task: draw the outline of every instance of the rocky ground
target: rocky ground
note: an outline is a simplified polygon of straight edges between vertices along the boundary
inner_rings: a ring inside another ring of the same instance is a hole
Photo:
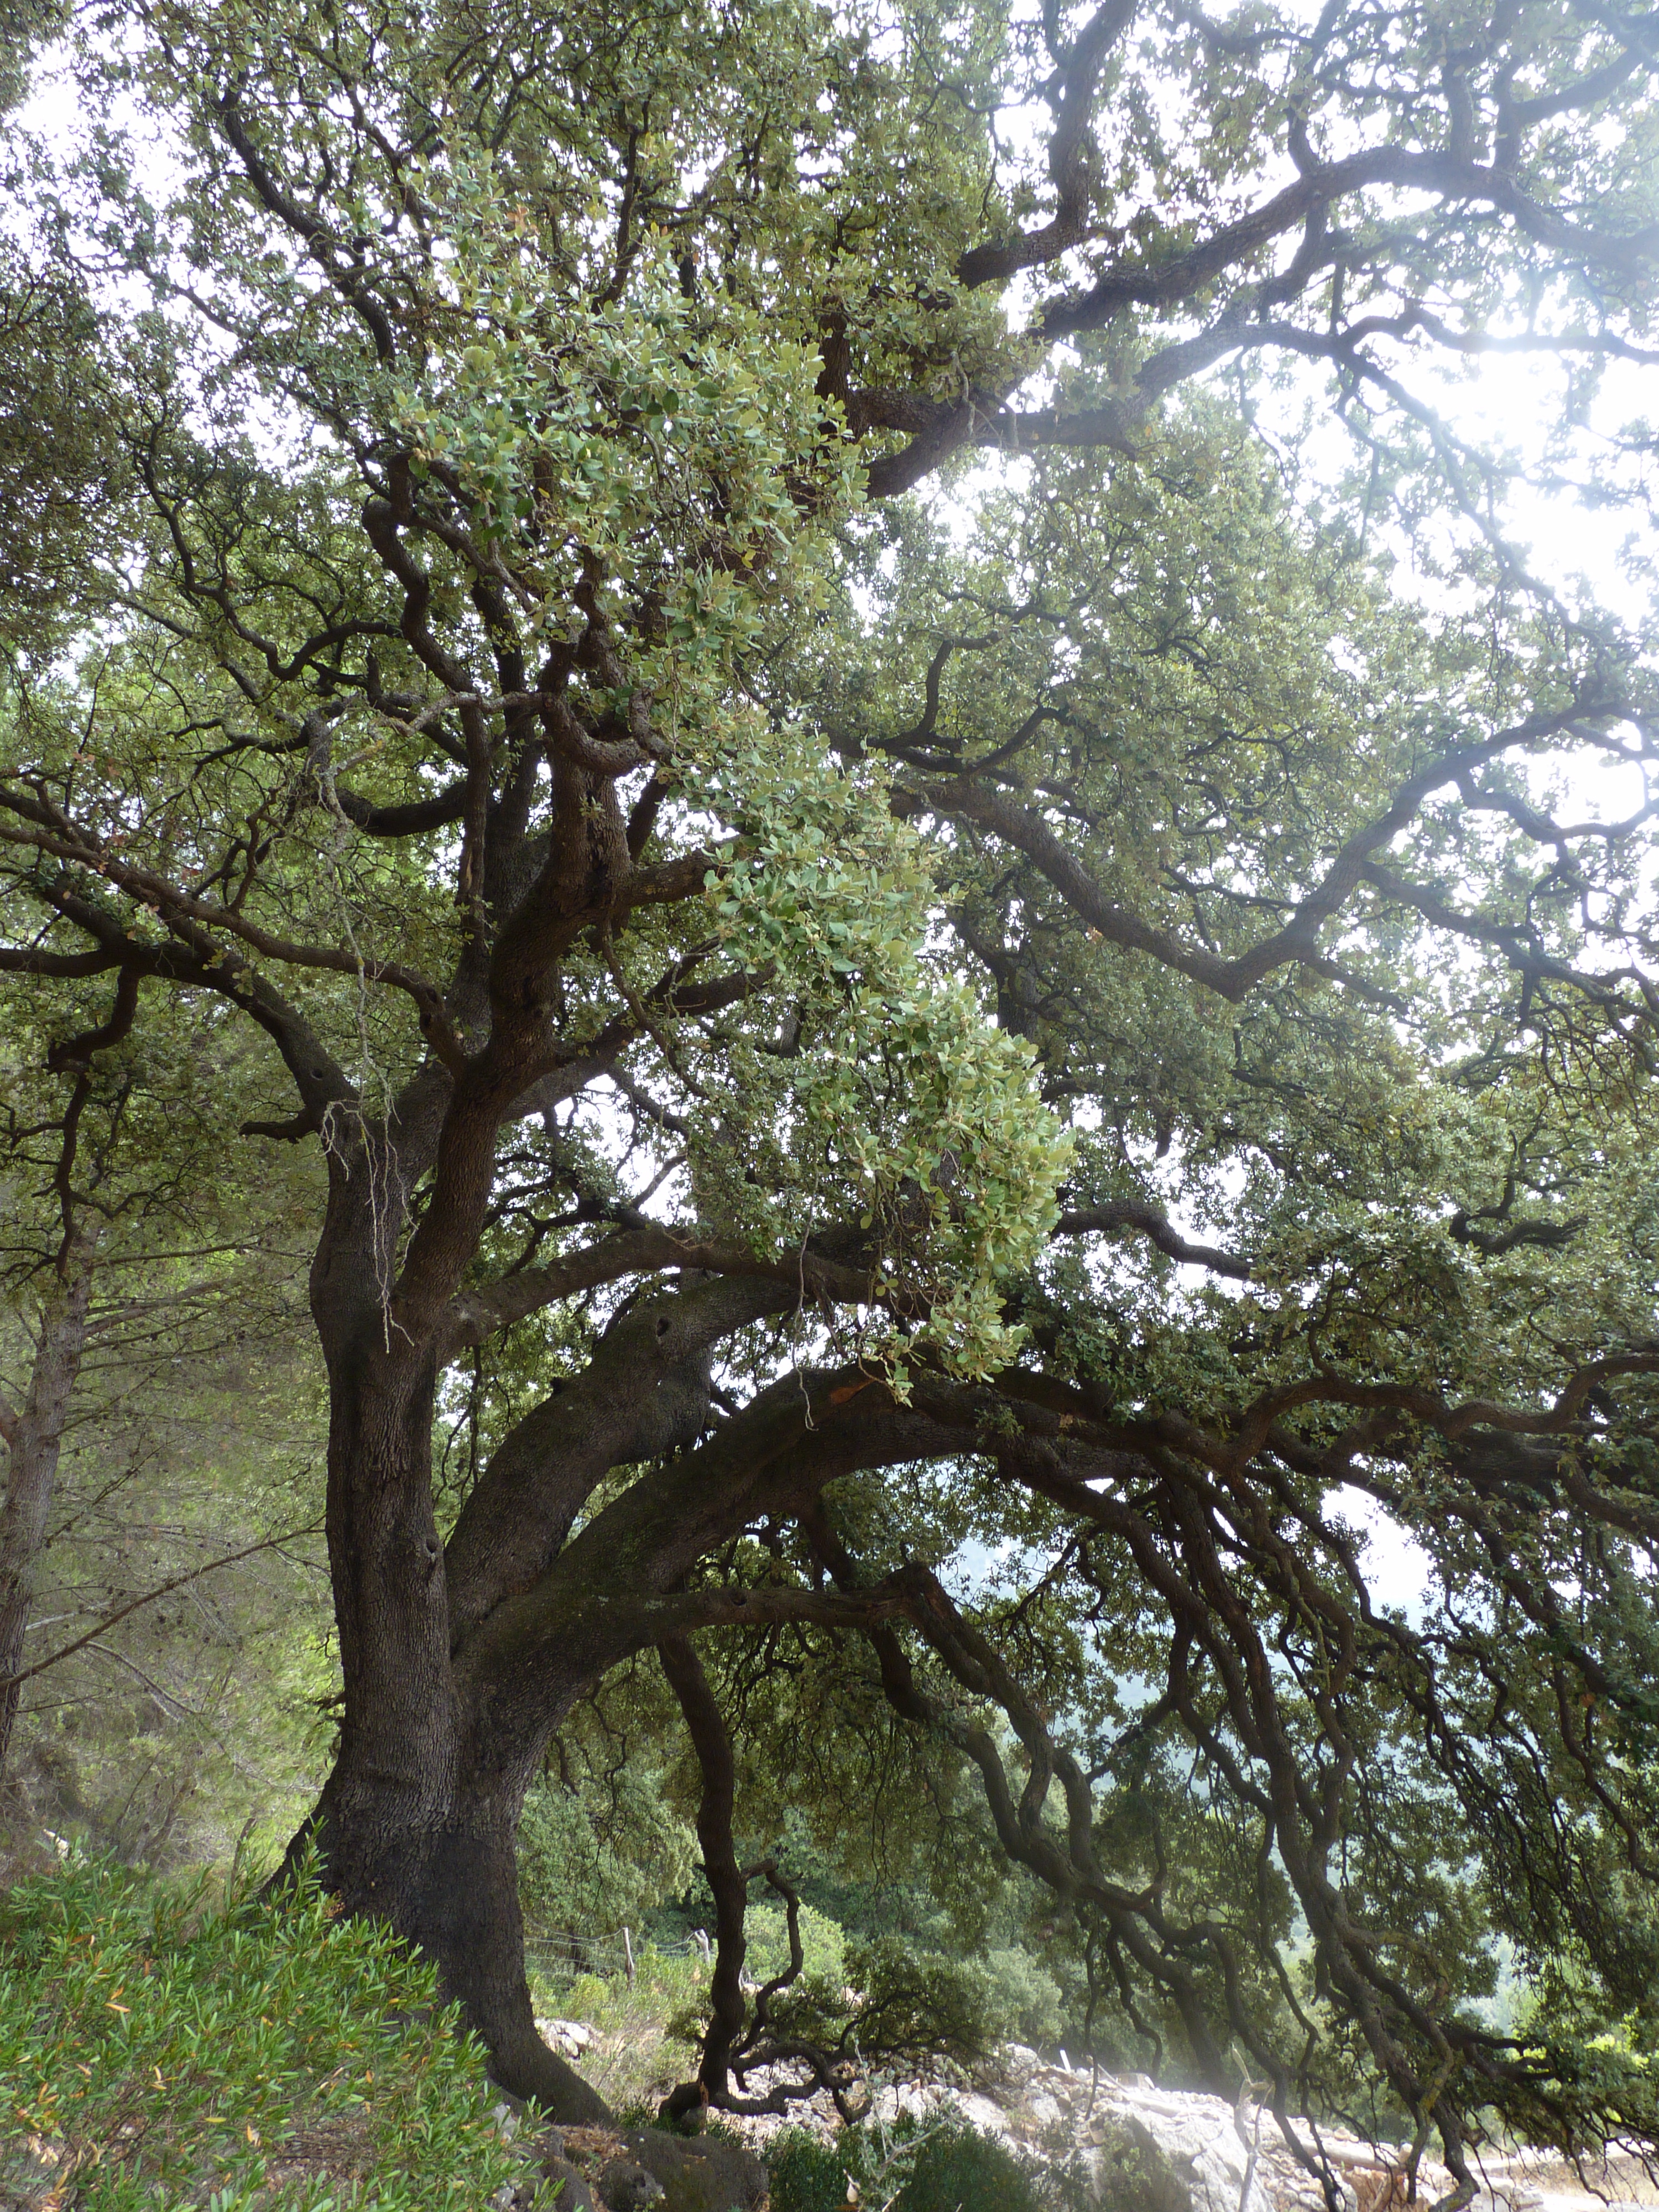
[[[558,2184],[558,2212],[765,2212],[768,2181],[763,2166],[753,2152],[720,2142],[685,2139],[655,2130],[635,2130],[575,2127],[542,2130],[526,2141],[527,2170],[520,2184],[506,2186],[492,2201],[492,2212],[518,2212],[532,2203],[541,2185]]]
[[[1012,2044],[972,2087],[949,2088],[925,2082],[889,2086],[876,2099],[876,2118],[890,2124],[902,2111],[926,2118],[952,2107],[976,2128],[1024,2149],[1045,2164],[1087,2177],[1090,2196],[1110,2212],[1326,2212],[1320,2183],[1289,2148],[1271,2112],[1246,2099],[1236,2106],[1218,2097],[1158,2087],[1147,2075],[1097,2073]],[[1607,2212],[1613,2205],[1659,2205],[1659,2188],[1636,2154],[1615,2149],[1603,2161],[1577,2170],[1553,2152],[1528,2150],[1482,2158],[1478,2168],[1484,2188],[1469,2212]],[[1319,2147],[1337,2177],[1346,2212],[1389,2212],[1408,2202],[1402,2150],[1322,2130]],[[839,2124],[826,2100],[824,2109],[798,2108],[788,2121],[764,2118],[740,2124],[758,2154],[783,2126],[804,2124],[829,2136]],[[582,2024],[544,2020],[543,2031],[574,2060],[592,2058],[599,2039]],[[1417,2197],[1430,2205],[1450,2188],[1450,2175],[1426,2158],[1418,2171]],[[1298,2130],[1310,2154],[1315,2149],[1310,2130]]]

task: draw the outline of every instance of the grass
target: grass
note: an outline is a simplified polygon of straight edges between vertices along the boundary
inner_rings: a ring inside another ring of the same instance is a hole
[[[536,2014],[580,2021],[594,2030],[595,2040],[581,2061],[581,2073],[615,2110],[656,2106],[667,2091],[695,2070],[694,2046],[686,2028],[707,2004],[710,1971],[696,1956],[665,1957],[647,1945],[637,1954],[635,1981],[584,1973],[571,1979],[547,1980],[532,1971],[530,1980]]]
[[[696,2048],[708,2013],[712,1966],[693,1951],[668,1956],[647,1942],[637,1949],[633,1984],[618,1973],[550,1974],[532,1961],[529,1975],[536,2014],[577,2021],[593,2029],[596,2040],[582,2060],[582,2071],[615,2110],[657,2106],[667,2091],[695,2072]],[[752,1907],[747,1917],[747,1971],[754,1980],[762,1980],[785,1969],[789,1957],[786,1917],[780,1909]],[[808,1906],[799,1914],[806,1973],[841,1984],[844,1976],[844,1937],[836,1923]]]
[[[260,1905],[244,1891],[216,1897],[205,1881],[174,1886],[106,1863],[89,1863],[0,1892],[0,2193],[46,2212],[128,2212],[198,2206],[214,2212],[321,2212],[350,2205],[385,2212],[475,2212],[521,2169],[492,2120],[481,2050],[435,2002],[433,1972],[381,1926],[340,1921],[313,1886],[277,1908]]]

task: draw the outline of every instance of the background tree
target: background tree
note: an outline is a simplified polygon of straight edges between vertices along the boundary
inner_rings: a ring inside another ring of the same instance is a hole
[[[1565,2140],[1649,2129],[1652,1212],[1641,1133],[1652,1063],[1645,792],[1619,816],[1559,799],[1649,759],[1643,641],[1536,583],[1502,532],[1503,471],[1430,409],[1412,370],[1503,345],[1583,367],[1641,360],[1651,289],[1651,69],[1640,29],[1544,5],[1484,15],[1097,11],[654,14],[149,9],[86,58],[100,88],[120,71],[179,165],[177,190],[131,186],[106,154],[61,190],[58,235],[151,292],[124,337],[118,430],[144,511],[109,575],[122,623],[92,685],[63,671],[15,690],[3,823],[19,976],[68,960],[251,1023],[275,1048],[232,1109],[250,1136],[317,1145],[328,1168],[310,1295],[330,1389],[327,1528],[344,1693],[339,1752],[313,1824],[330,1885],[434,1952],[507,2083],[575,2118],[595,2101],[536,2037],[523,1977],[512,1852],[524,1796],[562,1719],[616,1665],[657,1646],[698,1756],[702,1857],[725,1917],[702,2088],[742,2102],[732,1733],[698,1632],[800,1636],[979,1776],[1000,1844],[1072,1914],[1122,2035],[1206,2081],[1265,2075],[1282,2121],[1367,2095],[1466,2167],[1474,2113]],[[1264,449],[1194,377],[1267,356],[1328,363],[1367,465],[1352,494]],[[447,1372],[505,1343],[543,1384],[441,1522],[432,1453]],[[1340,1506],[1346,1493],[1412,1528],[1434,1559],[1437,1595],[1390,1610]],[[1525,2034],[1491,2029],[1474,2009],[1493,1929],[1558,1985]],[[1392,590],[1380,515],[1439,534],[1437,605]],[[1021,1571],[1018,1595],[951,1593],[945,1559],[970,1538]],[[1022,99],[1050,116],[1028,153],[1000,120]],[[951,470],[955,506],[894,501]]]
[[[326,1688],[319,1547],[302,1533],[316,1509],[303,1477],[315,1458],[315,1397],[289,1237],[309,1199],[304,1172],[226,1181],[217,1112],[227,1039],[201,1028],[183,1000],[151,1002],[152,1020],[134,1035],[137,994],[124,994],[100,1019],[109,986],[37,986],[30,1021],[12,1030],[0,1077],[5,1168],[0,1232],[0,1399],[10,1455],[0,1528],[0,1711],[9,1756],[0,1812],[15,1844],[40,1826],[137,1858],[201,1848],[207,1836],[228,1852],[243,1822],[278,1820],[307,1721],[300,1703]],[[192,1803],[204,1754],[214,1742],[229,1753],[207,1804]],[[249,1662],[271,1653],[276,1682]]]
[[[83,1151],[83,1126],[94,1090],[92,1063],[100,1045],[119,1042],[131,1022],[137,994],[129,985],[103,1024],[48,1049],[48,1067],[73,1078],[57,1122],[13,1124],[13,1148],[27,1147],[47,1138],[58,1236],[33,1334],[27,1389],[16,1407],[0,1399],[0,1432],[9,1449],[8,1482],[0,1521],[0,1786],[3,1788],[20,1691],[22,1656],[39,1557],[46,1541],[63,1438],[84,1352],[98,1243],[103,1228],[98,1188],[107,1176],[125,1100],[118,1097],[107,1110],[106,1125]]]

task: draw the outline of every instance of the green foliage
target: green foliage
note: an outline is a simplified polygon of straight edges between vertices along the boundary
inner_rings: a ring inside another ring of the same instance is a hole
[[[956,2119],[923,2124],[904,2115],[890,2130],[866,2124],[827,2142],[801,2129],[783,2131],[768,2150],[773,2212],[837,2212],[853,2199],[848,2180],[857,2183],[860,2203],[874,2203],[898,2212],[1036,2212],[1041,2203],[1030,2172],[1006,2147]]]
[[[78,1113],[76,1169],[83,1218],[97,1224],[88,1348],[70,1404],[43,1554],[33,1563],[27,1664],[63,1657],[24,1683],[0,1833],[21,1845],[43,1829],[124,1859],[164,1864],[228,1861],[240,1837],[258,1852],[280,1851],[307,1811],[328,1744],[319,1706],[335,1687],[320,1525],[320,1379],[294,1242],[317,1192],[314,1164],[292,1151],[259,1165],[222,1141],[223,1092],[251,1073],[243,1040],[179,1002],[151,1000],[140,1029],[99,1057]],[[23,1402],[38,1335],[38,1308],[64,1234],[57,1170],[71,1080],[41,1066],[52,1040],[94,1029],[109,1012],[110,985],[100,978],[43,986],[0,1048],[0,1396]]]
[[[594,2029],[599,2041],[584,2057],[581,2071],[615,2110],[638,2125],[658,2125],[658,2106],[668,2090],[685,2078],[688,2043],[695,2039],[705,2018],[709,1972],[698,1956],[665,1956],[648,1942],[636,1948],[635,1978],[630,1984],[619,1967],[605,1973],[550,1973],[532,1958],[531,1984],[537,2014],[579,2020]]]
[[[1038,2212],[1040,2200],[1029,2172],[1005,2145],[964,2125],[944,2125],[927,2132],[919,2139],[900,2188],[891,2200],[894,2212]]]
[[[803,1953],[803,1976],[837,1990],[848,1978],[848,1965],[845,1933],[832,1918],[809,1905],[802,1905],[799,1913],[799,1930]],[[750,1907],[744,1921],[749,1947],[745,1969],[757,1980],[782,1972],[789,1963],[787,1916],[781,1905],[757,1905]]]
[[[709,1668],[738,1742],[739,1827],[816,1851],[812,1955],[777,2025],[917,2059],[1075,2021],[1172,2074],[1224,2075],[1239,2036],[1332,2107],[1456,2140],[1473,2110],[1571,2140],[1652,2124],[1659,1962],[1650,1875],[1659,1811],[1656,1519],[1653,815],[1600,797],[1653,768],[1654,644],[1504,542],[1507,455],[1472,455],[1408,387],[1425,358],[1561,349],[1560,481],[1608,361],[1648,349],[1659,101],[1637,33],[1555,0],[1472,16],[1366,6],[1253,10],[1242,34],[1173,3],[1129,12],[1095,69],[1075,15],[983,1],[722,7],[156,0],[78,47],[91,139],[24,179],[33,262],[7,252],[0,315],[0,639],[25,672],[0,696],[5,969],[50,1009],[9,1023],[5,1098],[27,1270],[51,1263],[57,1187],[35,1144],[54,1043],[102,1011],[75,987],[116,962],[167,1006],[112,1087],[172,1226],[245,1210],[249,1171],[199,1176],[188,1126],[321,1140],[294,1219],[329,1217],[336,1565],[359,1695],[400,1676],[374,1624],[420,1620],[451,1773],[529,1772],[556,1723],[564,1768],[532,1796],[524,1890],[533,1916],[611,1928],[685,1882],[696,1788],[659,1695],[592,1680],[654,1640],[641,1594],[732,1621],[760,1590],[787,1619],[733,1632]],[[62,1586],[91,1577],[130,1431],[151,1465],[235,1395],[234,1361],[156,1407],[113,1357],[66,1481]],[[346,1463],[397,1407],[408,1516],[425,1515],[422,1429],[436,1411],[442,1532],[472,1514],[475,1615],[382,1603],[384,1469]],[[270,1606],[228,1618],[214,1717],[283,1746],[332,1676]],[[279,1345],[233,1449],[203,1449],[169,1540],[300,1475],[271,1401],[311,1410]],[[733,1323],[665,1376],[591,1376],[643,1273],[667,1334],[733,1286]],[[1334,367],[1358,474],[1285,413],[1261,349]],[[1653,430],[1597,421],[1587,489],[1639,516]],[[143,1779],[107,1698],[86,1719],[97,1814]],[[1416,1539],[1425,1580],[1406,1607],[1353,1531],[1358,1511]],[[660,1962],[597,1994],[624,2041],[660,1980],[690,2009],[699,1972]],[[1535,2002],[1507,2046],[1477,2028],[1500,1937]],[[30,1738],[63,1755],[93,1672],[155,1656],[124,1626]],[[112,124],[125,101],[173,167],[153,185]],[[880,1595],[879,1657],[848,1592]],[[176,1654],[187,1609],[144,1616]]]
[[[983,1964],[987,1984],[985,2002],[987,2020],[993,2036],[1036,2045],[1060,2041],[1063,2032],[1061,1992],[1055,1980],[1024,1947],[1012,1945],[995,1948],[985,1954]]]
[[[846,1944],[847,1987],[837,1978],[806,1976],[771,2001],[773,2027],[785,2038],[803,2036],[820,2045],[857,2052],[865,2063],[928,2067],[942,2060],[965,2064],[983,2055],[1005,2023],[995,2014],[989,1975],[977,1962],[927,1950],[893,1933]]]
[[[95,313],[75,273],[25,257],[13,241],[0,238],[0,712],[3,708],[9,660],[43,664],[64,646],[75,629],[103,611],[109,580],[98,567],[95,522],[100,509],[113,514],[124,470],[109,419],[107,376]],[[53,11],[0,6],[0,112],[6,106],[11,55],[9,17]]]
[[[785,2187],[800,2192],[793,2199],[776,2194],[778,2166],[769,2166],[775,2183],[775,2212],[817,2212],[848,2201],[847,2179],[855,2182],[860,2203],[873,2202],[898,2212],[1038,2212],[1041,2201],[1031,2171],[1004,2143],[981,2134],[954,2114],[927,2120],[902,2112],[890,2127],[872,2120],[845,2131],[827,2147],[794,2135],[781,2138],[787,2146],[781,2163],[790,2178]],[[833,2195],[836,2172],[842,2177],[842,2196]]]
[[[568,1788],[544,1771],[527,1796],[519,1836],[520,1890],[524,1910],[532,1929],[569,1929],[586,1938],[610,1935],[627,1924],[637,1934],[650,1906],[683,1887],[695,1862],[696,1837],[664,1796],[659,1777],[638,1759],[603,1780],[584,1767],[582,1786]]]
[[[927,942],[936,872],[926,842],[891,813],[891,780],[878,769],[826,768],[811,731],[778,732],[757,723],[708,780],[706,795],[739,823],[741,863],[708,887],[723,939],[787,975],[817,1042],[811,1055],[782,1061],[761,1036],[738,1038],[704,1077],[720,1103],[720,1119],[701,1124],[696,1188],[703,1205],[759,1240],[836,1203],[876,1232],[877,1285],[930,1300],[926,1323],[910,1332],[915,1352],[969,1375],[1004,1365],[1018,1340],[1000,1321],[1002,1287],[1036,1258],[1055,1219],[1054,1193],[1071,1158],[1072,1139],[1044,1109],[1025,1045],[986,1024],[982,1007]],[[741,1159],[733,1159],[729,1131],[739,1124],[753,1133]],[[888,1341],[880,1323],[872,1353]]]
[[[273,1907],[236,1890],[217,1900],[203,1881],[175,1887],[92,1861],[4,1892],[0,1914],[0,2182],[33,2183],[88,2212],[135,2212],[141,2206],[212,2203],[219,2212],[319,2212],[343,2198],[392,2212],[436,2206],[471,2212],[512,2172],[513,2162],[492,2120],[481,2051],[435,2003],[434,1972],[380,1924],[341,1921],[310,1882]]]
[[[805,2130],[794,2129],[781,2132],[768,2147],[767,2160],[772,2212],[841,2212],[849,2201],[848,2164],[839,2148]]]

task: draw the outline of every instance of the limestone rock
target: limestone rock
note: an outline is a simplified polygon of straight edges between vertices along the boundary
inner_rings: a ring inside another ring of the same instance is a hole
[[[559,2055],[571,2061],[577,2061],[586,2055],[594,2041],[594,2030],[585,2023],[550,2017],[537,2017],[535,2025],[543,2039]]]

